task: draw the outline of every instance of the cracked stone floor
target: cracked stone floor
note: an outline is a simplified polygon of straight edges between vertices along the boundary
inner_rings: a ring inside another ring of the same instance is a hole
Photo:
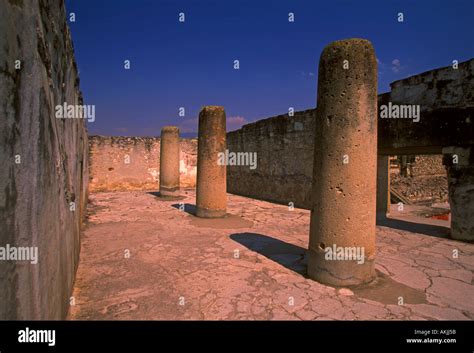
[[[195,201],[195,190],[185,190],[181,201],[162,200],[153,193],[135,191],[90,194],[89,223],[82,240],[81,259],[77,274],[69,318],[75,320],[129,319],[136,320],[222,320],[245,319],[256,320],[426,320],[474,320],[474,244],[445,239],[447,222],[438,220],[425,224],[413,223],[424,219],[405,213],[386,220],[377,227],[377,261],[378,279],[371,285],[353,288],[335,288],[323,285],[306,277],[306,249],[308,241],[310,212],[302,209],[291,210],[286,206],[228,194],[228,212],[233,215],[226,219],[213,221],[197,219],[191,215]]]

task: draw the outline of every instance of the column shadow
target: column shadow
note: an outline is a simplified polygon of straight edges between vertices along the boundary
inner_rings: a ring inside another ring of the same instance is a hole
[[[153,196],[154,196],[162,201],[176,201],[185,199],[185,197],[183,196],[170,196],[160,195],[162,194],[158,191],[154,192],[146,192],[149,194]]]
[[[385,217],[386,218],[379,218],[376,222],[378,226],[383,226],[395,229],[417,233],[440,238],[450,238],[450,228],[442,226],[429,224],[412,222],[404,220],[397,219]]]
[[[257,233],[235,233],[230,235],[231,239],[241,244],[251,250],[258,253],[279,264],[307,278],[307,249],[285,242],[281,240]]]
[[[185,204],[184,205],[184,212],[185,212],[191,215],[195,216],[196,214],[196,206],[192,204],[187,203]],[[179,210],[182,205],[183,204],[173,204],[171,206]]]

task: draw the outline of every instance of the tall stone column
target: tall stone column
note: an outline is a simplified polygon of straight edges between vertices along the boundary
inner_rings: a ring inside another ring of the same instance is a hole
[[[196,211],[196,216],[206,218],[216,218],[226,216],[226,211],[227,198],[226,191],[226,165],[219,165],[218,153],[225,153],[226,145],[226,115],[223,107],[217,106],[206,106],[201,111],[199,115],[198,142],[197,178]]]
[[[374,49],[369,41],[360,39],[350,39],[333,42],[322,51],[319,67],[318,90],[312,198],[308,267],[309,277],[326,284],[340,286],[363,284],[375,278],[374,260],[375,256],[376,194],[377,147],[377,67]]]
[[[179,191],[180,185],[180,147],[179,128],[174,126],[167,126],[162,128],[161,132],[160,151],[160,196],[179,196],[180,190]]]
[[[474,147],[448,147],[443,149],[443,164],[447,167],[449,200],[451,213],[451,236],[453,239],[474,242]]]
[[[377,155],[377,187],[376,210],[378,219],[384,219],[390,212],[390,160],[389,156],[385,155]]]

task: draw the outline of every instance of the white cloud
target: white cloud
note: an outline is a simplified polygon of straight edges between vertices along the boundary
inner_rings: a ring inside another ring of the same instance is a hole
[[[392,62],[392,66],[391,68],[394,73],[398,73],[402,68],[401,63],[399,59],[393,59]]]

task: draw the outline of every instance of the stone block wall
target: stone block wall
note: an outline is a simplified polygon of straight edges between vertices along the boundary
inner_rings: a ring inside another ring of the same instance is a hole
[[[465,62],[459,63],[457,67],[449,66],[425,72],[391,83],[390,100],[393,102],[407,104],[416,104],[420,105],[421,111],[435,110],[441,108],[449,108],[470,107],[474,107],[474,58]]]
[[[315,109],[293,113],[295,116],[282,115],[258,121],[244,126],[240,129],[227,134],[227,147],[230,152],[257,152],[257,168],[253,170],[246,166],[228,166],[227,171],[227,188],[228,192],[240,195],[262,199],[285,204],[293,203],[295,207],[310,208],[310,193],[312,177],[315,119]]]
[[[388,103],[410,105],[419,105],[420,109],[419,121],[415,122],[411,119],[379,119],[378,128],[379,139],[378,143],[379,153],[387,155],[416,154],[442,154],[443,147],[454,146],[462,147],[474,145],[474,125],[471,118],[474,113],[474,58],[458,64],[457,68],[449,66],[429,71],[391,83],[391,92],[379,95],[379,105]]]
[[[0,319],[65,319],[69,308],[69,302],[79,258],[81,228],[87,200],[88,170],[88,151],[86,126],[84,119],[55,119],[55,106],[65,103],[72,104],[82,104],[79,82],[70,33],[66,21],[64,2],[56,0],[43,0],[33,1],[19,0],[11,1],[1,0],[0,5],[0,219],[0,247],[37,247],[39,263],[33,264],[29,261],[0,260]]]
[[[160,139],[152,137],[120,137],[90,136],[89,140],[90,156],[90,192],[111,191],[142,190],[158,191],[159,187],[160,159]],[[180,146],[180,185],[183,188],[196,186],[197,150],[197,139],[181,139]]]

